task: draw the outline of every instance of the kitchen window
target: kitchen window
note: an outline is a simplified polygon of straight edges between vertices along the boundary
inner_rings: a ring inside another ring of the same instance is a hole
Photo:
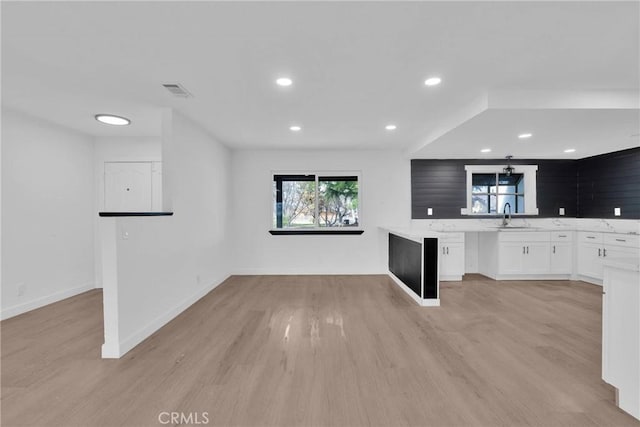
[[[307,173],[303,174],[274,174],[272,188],[273,208],[271,234],[335,234],[339,233],[354,234],[361,234],[360,199],[360,183],[359,174],[353,173],[338,174],[334,173]]]
[[[536,200],[537,196],[536,191],[537,165],[514,165],[515,170],[510,173],[505,173],[504,169],[506,165],[469,165],[465,166],[467,173],[467,198],[466,215],[486,215],[497,216],[501,215],[506,211],[513,214],[538,215]]]

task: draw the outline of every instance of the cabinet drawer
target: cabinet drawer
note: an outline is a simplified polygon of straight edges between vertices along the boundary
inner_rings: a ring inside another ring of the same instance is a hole
[[[640,246],[640,236],[623,234],[605,234],[604,239],[604,245],[611,245],[636,248]]]
[[[522,232],[501,231],[499,234],[499,242],[518,242],[522,243],[529,242],[550,242],[550,232]]]
[[[573,233],[570,231],[565,231],[563,232],[551,232],[551,241],[558,242],[567,241],[569,242],[573,240]]]
[[[465,233],[463,232],[445,232],[447,233],[443,233],[438,237],[440,242],[464,242]]]
[[[603,243],[603,233],[593,232],[579,232],[579,242],[598,243]]]

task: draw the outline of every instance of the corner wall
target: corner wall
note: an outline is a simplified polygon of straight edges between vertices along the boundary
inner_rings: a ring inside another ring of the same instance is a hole
[[[5,319],[94,288],[93,250],[94,246],[94,175],[93,162],[94,148],[92,138],[18,112],[2,110],[2,307],[1,318]]]
[[[398,151],[350,151],[329,150],[325,151],[234,151],[232,166],[234,256],[232,260],[235,274],[386,274],[387,235],[377,227],[393,225],[408,225],[410,216],[410,162]],[[359,204],[361,223],[365,231],[362,235],[269,235],[272,222],[272,171],[361,171]]]
[[[163,135],[163,172],[170,175],[173,216],[100,218],[104,283],[105,343],[103,347],[103,357],[118,358],[145,339],[226,279],[230,273],[230,235],[228,229],[230,197],[230,151],[185,117],[175,113],[167,116],[171,121],[171,135]]]

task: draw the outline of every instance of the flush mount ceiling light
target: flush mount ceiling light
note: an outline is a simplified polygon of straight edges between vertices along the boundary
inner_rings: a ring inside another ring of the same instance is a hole
[[[431,78],[427,78],[424,83],[427,86],[435,86],[441,83],[441,78],[439,77],[429,77]]]
[[[102,123],[117,126],[124,126],[128,125],[132,122],[127,118],[109,114],[98,114],[94,116],[96,120]]]
[[[295,125],[291,126],[290,125],[289,129],[294,132],[297,132],[301,130],[301,126]]]
[[[532,137],[532,133],[521,133],[523,134],[519,134],[518,137],[520,139],[527,139]]]
[[[511,176],[512,174],[515,170],[515,168],[509,164],[511,160],[514,157],[511,155],[507,155],[506,157],[508,165],[504,168],[503,169],[504,173],[508,176]]]
[[[283,87],[291,86],[293,82],[291,81],[293,80],[287,77],[281,77],[276,80],[276,84]]]
[[[572,148],[568,149],[566,149],[565,148],[564,153],[572,153],[576,151],[576,149]]]
[[[484,153],[488,153],[492,151],[490,148],[485,148],[480,150],[482,151],[480,152]]]
[[[385,129],[389,131],[395,130],[398,127],[394,124],[389,124],[385,126]]]

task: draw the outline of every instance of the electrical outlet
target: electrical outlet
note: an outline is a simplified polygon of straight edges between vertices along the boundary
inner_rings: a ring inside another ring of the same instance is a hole
[[[123,230],[122,233],[122,240],[128,240],[129,238],[129,234],[128,232]]]
[[[560,207],[559,210],[559,214],[560,216],[564,216],[565,214],[565,209],[564,207]]]
[[[200,284],[201,283],[201,279],[200,275],[196,275],[196,280],[197,284]]]
[[[24,296],[26,292],[26,284],[24,283],[19,283],[17,286],[17,296]]]
[[[428,216],[432,216],[433,214],[433,208],[427,208],[427,214]]]
[[[614,210],[614,216],[621,216],[621,208],[619,207],[615,207]]]

